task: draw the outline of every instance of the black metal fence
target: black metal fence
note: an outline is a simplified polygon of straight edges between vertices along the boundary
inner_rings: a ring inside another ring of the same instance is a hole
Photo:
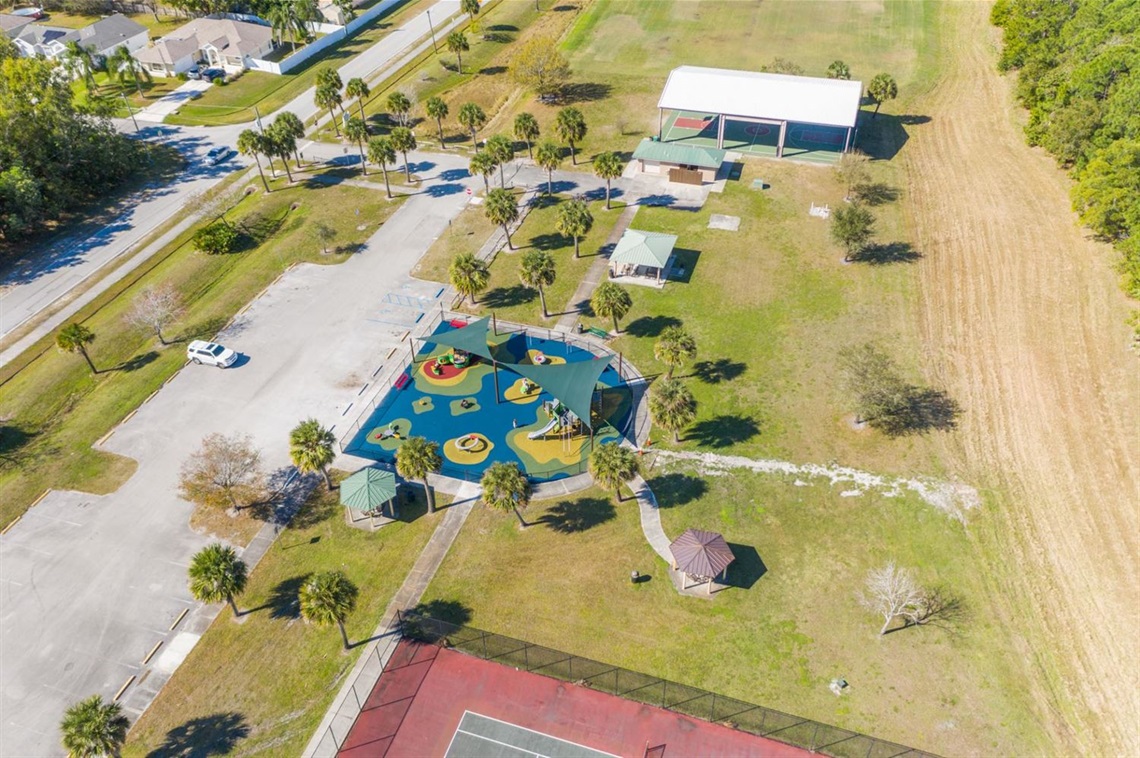
[[[400,630],[403,637],[448,647],[474,656],[668,710],[837,758],[892,758],[896,756],[919,758],[932,754],[693,687],[474,628],[411,612],[400,613]]]

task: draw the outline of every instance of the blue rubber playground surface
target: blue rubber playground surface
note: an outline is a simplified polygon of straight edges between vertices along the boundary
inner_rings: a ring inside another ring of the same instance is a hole
[[[499,364],[497,381],[492,363],[471,355],[463,365],[454,365],[452,349],[429,342],[425,340],[415,362],[402,373],[347,446],[347,453],[391,465],[403,440],[411,436],[423,436],[439,444],[444,475],[476,481],[490,464],[497,462],[517,462],[533,482],[561,479],[585,471],[591,446],[620,438],[632,414],[632,394],[611,365],[601,373],[590,410],[595,435],[591,444],[590,429],[567,413],[547,391]],[[595,356],[587,350],[562,342],[517,332],[496,337],[497,360],[551,365],[593,360]],[[454,328],[444,322],[435,333]]]

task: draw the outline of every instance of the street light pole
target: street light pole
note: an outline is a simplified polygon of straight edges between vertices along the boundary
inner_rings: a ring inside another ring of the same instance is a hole
[[[134,114],[131,108],[127,99],[124,91],[121,91],[120,93],[136,130],[136,133],[141,132]]]
[[[438,50],[434,33],[434,27],[431,20],[430,13],[430,9],[426,11],[426,12],[432,39],[433,49],[433,53],[438,53]]]

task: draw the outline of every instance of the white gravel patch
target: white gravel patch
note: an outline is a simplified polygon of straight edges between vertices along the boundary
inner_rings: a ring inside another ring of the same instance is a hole
[[[797,477],[793,483],[797,486],[811,486],[811,482],[803,479],[827,479],[830,485],[846,485],[855,487],[841,491],[841,497],[858,497],[870,489],[885,497],[898,497],[908,490],[917,494],[922,500],[940,511],[964,524],[970,511],[980,506],[980,498],[976,489],[961,482],[945,482],[925,477],[909,478],[885,476],[837,465],[801,464],[769,459],[756,459],[707,453],[658,451],[657,455],[663,461],[689,461],[695,463],[701,474],[709,476],[729,475],[733,470],[744,469],[759,473],[777,474]]]

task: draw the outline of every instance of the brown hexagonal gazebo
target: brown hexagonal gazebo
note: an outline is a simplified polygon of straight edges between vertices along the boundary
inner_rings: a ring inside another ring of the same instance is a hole
[[[707,593],[711,594],[712,583],[716,578],[725,574],[728,567],[736,558],[721,534],[695,529],[688,529],[669,545],[673,559],[673,569],[683,574],[682,589],[687,589],[687,582],[691,577],[698,583],[707,582]]]

